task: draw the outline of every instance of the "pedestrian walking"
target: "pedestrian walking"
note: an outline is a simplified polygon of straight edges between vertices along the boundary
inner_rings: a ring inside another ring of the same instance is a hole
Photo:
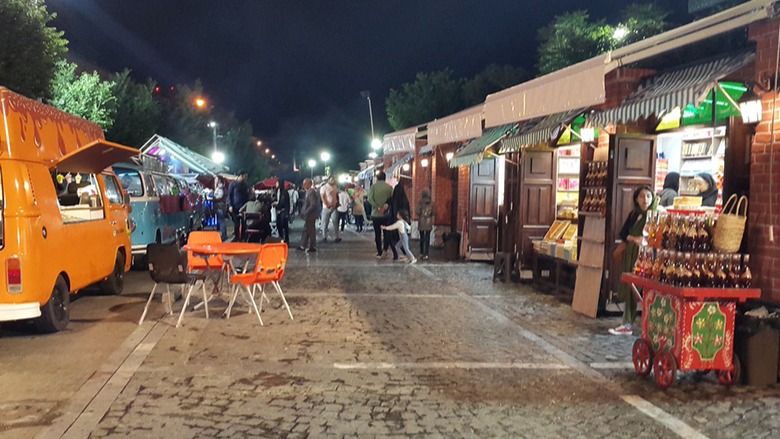
[[[335,177],[330,176],[325,184],[320,188],[320,194],[323,207],[322,210],[321,224],[323,237],[323,241],[327,241],[329,226],[332,222],[334,229],[335,239],[336,243],[341,241],[340,232],[338,225],[338,215],[337,211],[338,203],[338,187],[336,186]]]
[[[349,216],[349,209],[352,202],[351,198],[344,189],[340,189],[338,195],[338,205],[337,209],[339,217],[338,218],[338,223],[340,226],[340,230],[343,231],[345,226],[348,222]]]
[[[399,239],[396,243],[396,251],[399,253],[404,253],[396,260],[403,261],[409,261],[410,264],[415,264],[417,260],[409,248],[409,233],[411,232],[411,228],[409,214],[408,210],[400,210],[396,215],[396,222],[388,226],[382,226],[383,231],[398,232]]]
[[[371,207],[371,215],[375,236],[375,241],[377,253],[376,257],[379,258],[383,257],[383,231],[380,226],[386,225],[388,219],[389,203],[393,190],[391,186],[385,182],[386,176],[383,171],[379,171],[376,176],[376,180],[369,190],[368,197],[368,201]]]
[[[226,220],[227,198],[223,180],[219,177],[215,177],[215,189],[213,193],[213,207],[217,222],[217,226],[219,230],[222,241],[227,241],[227,224]]]
[[[634,191],[633,196],[634,209],[629,214],[619,234],[621,241],[613,256],[617,260],[621,261],[621,273],[633,272],[639,252],[644,240],[643,234],[648,211],[653,204],[654,196],[652,189],[648,186],[641,186]],[[618,327],[610,329],[609,332],[614,335],[630,335],[634,332],[632,326],[637,314],[637,299],[633,293],[629,284],[620,281],[618,289],[618,299],[625,304],[623,324]]]
[[[352,199],[352,214],[355,220],[356,230],[358,233],[362,233],[364,228],[365,211],[364,204],[364,200],[363,191],[358,188],[353,194]]]
[[[399,183],[393,189],[389,205],[389,220],[384,224],[389,224],[394,221],[400,211],[410,212],[410,204],[403,185]],[[393,230],[385,231],[383,250],[384,249],[385,254],[384,255],[386,258],[386,252],[388,248],[392,250],[394,257],[392,258],[396,261],[398,257],[397,250],[397,244],[400,238],[398,231]]]
[[[429,189],[425,188],[422,191],[421,197],[416,206],[415,211],[418,218],[418,228],[420,235],[420,255],[423,260],[427,260],[429,256],[430,241],[430,237],[433,225],[434,212],[433,205]]]
[[[290,202],[289,215],[291,223],[294,217],[298,213],[299,207],[298,201],[299,193],[295,185],[291,185],[288,190],[288,194]]]
[[[241,169],[238,173],[238,177],[236,181],[231,182],[228,188],[228,194],[229,212],[232,217],[234,225],[234,241],[240,241],[241,217],[239,214],[239,209],[250,199],[250,190],[246,181],[248,177],[248,173]]]
[[[303,188],[306,192],[304,198],[303,205],[301,209],[301,215],[304,220],[304,229],[300,245],[297,249],[312,252],[316,252],[316,220],[320,215],[322,210],[321,199],[317,191],[312,186],[312,180],[308,178],[303,181]]]
[[[289,215],[291,202],[288,191],[284,187],[285,182],[283,180],[279,179],[276,184],[273,197],[273,205],[276,210],[276,221],[277,231],[281,240],[286,243],[289,243]]]

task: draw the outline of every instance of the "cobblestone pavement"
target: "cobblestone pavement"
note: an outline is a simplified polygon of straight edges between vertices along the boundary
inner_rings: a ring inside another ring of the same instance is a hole
[[[594,320],[575,314],[568,305],[523,285],[492,283],[492,267],[484,264],[420,263],[413,266],[374,259],[372,237],[345,233],[343,243],[321,243],[318,253],[291,252],[283,287],[296,320],[290,320],[275,293],[263,313],[263,328],[242,304],[231,319],[205,318],[203,310],[186,313],[183,328],[173,328],[174,318],[165,316],[158,302],[136,348],[103,389],[97,392],[90,406],[68,420],[68,404],[51,408],[50,423],[71,425],[65,437],[120,438],[258,437],[287,438],[480,438],[715,437],[778,437],[780,433],[780,386],[723,388],[711,377],[682,373],[677,384],[665,392],[656,389],[651,380],[638,378],[628,365],[633,338],[609,336],[605,330],[619,322],[616,318]],[[215,299],[210,310],[218,315],[226,305]],[[142,302],[132,304],[140,315]]]

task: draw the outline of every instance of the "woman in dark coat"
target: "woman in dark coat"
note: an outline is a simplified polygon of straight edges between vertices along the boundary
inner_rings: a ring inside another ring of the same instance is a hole
[[[694,180],[698,187],[698,192],[697,196],[702,197],[702,206],[713,207],[716,205],[718,197],[718,189],[715,181],[711,174],[703,172],[696,175]]]
[[[663,189],[659,196],[658,205],[666,207],[673,206],[675,197],[677,197],[679,193],[680,174],[676,172],[670,172],[665,177]]]
[[[399,183],[394,188],[389,203],[389,218],[396,218],[397,213],[401,211],[405,211],[408,213],[410,210],[410,204],[404,189],[403,185]],[[383,254],[385,254],[389,247],[393,253],[393,260],[397,260],[398,256],[395,245],[399,240],[400,238],[397,231],[384,231],[384,245]]]
[[[279,178],[274,189],[273,204],[276,210],[276,221],[277,231],[281,240],[286,243],[289,243],[289,225],[290,211],[289,213],[290,199],[289,194],[285,187],[285,182]]]

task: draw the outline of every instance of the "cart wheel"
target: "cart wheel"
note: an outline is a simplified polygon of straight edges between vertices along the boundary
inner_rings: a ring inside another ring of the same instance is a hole
[[[728,387],[734,384],[739,382],[741,378],[741,364],[738,357],[734,355],[731,370],[725,370],[717,371],[718,380],[720,384]]]
[[[677,361],[672,353],[661,351],[663,352],[656,353],[654,365],[654,376],[657,386],[662,389],[667,389],[675,381],[677,369]]]
[[[632,351],[632,358],[636,373],[640,376],[645,377],[649,375],[652,369],[653,361],[653,349],[649,342],[643,339],[639,338],[634,343]]]

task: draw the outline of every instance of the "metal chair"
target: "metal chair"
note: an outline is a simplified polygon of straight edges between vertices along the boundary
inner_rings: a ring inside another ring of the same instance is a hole
[[[257,258],[257,262],[254,271],[246,273],[242,273],[231,276],[230,281],[234,284],[242,286],[250,299],[250,301],[258,314],[258,318],[262,324],[259,313],[262,309],[263,300],[270,302],[264,292],[263,285],[272,284],[282,299],[283,304],[292,320],[293,316],[279,283],[283,277],[285,271],[288,254],[288,247],[286,243],[264,244]],[[235,289],[226,313],[229,317],[239,289]],[[261,293],[259,309],[255,304],[254,295],[259,286]]]
[[[150,294],[138,324],[142,325],[153,297],[159,284],[165,284],[167,296],[166,305],[166,310],[171,316],[173,314],[170,285],[181,285],[183,290],[186,285],[190,285],[190,292],[198,280],[203,280],[202,276],[190,273],[186,270],[187,264],[187,259],[186,254],[182,254],[176,243],[170,244],[149,244],[147,247],[147,255],[149,272],[151,277],[155,284]],[[205,283],[202,283],[203,292],[205,298]]]

